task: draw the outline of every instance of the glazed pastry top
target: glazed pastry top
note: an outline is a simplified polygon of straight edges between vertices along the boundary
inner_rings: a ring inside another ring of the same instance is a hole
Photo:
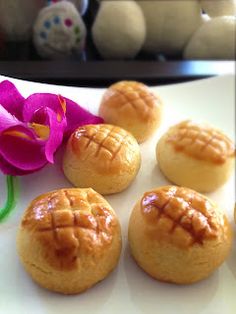
[[[80,161],[87,161],[91,159],[92,163],[91,167],[95,168],[100,173],[118,174],[125,166],[128,170],[132,165],[133,161],[139,152],[139,147],[137,142],[131,134],[119,127],[106,124],[100,124],[96,125],[90,125],[82,126],[73,133],[69,141],[69,146],[71,146],[73,152]]]
[[[195,122],[188,120],[189,121],[184,121],[170,129],[167,136],[167,142],[171,143],[177,151],[180,151],[194,158],[207,161],[218,164],[222,164],[230,157],[235,157],[235,148],[233,142],[225,135],[220,131],[209,126],[204,124],[199,124]]]
[[[153,94],[147,86],[141,83],[133,81],[122,81],[112,85],[106,92],[103,98],[103,103],[106,103],[107,107],[113,108],[118,110],[117,114],[119,114],[119,109],[120,110],[124,111],[124,108],[132,108],[133,112],[141,119],[145,121],[149,119],[150,115],[152,115],[153,109],[157,106],[161,105],[161,101],[157,97],[155,94]]]
[[[64,189],[41,195],[32,202],[26,211],[22,221],[21,227],[31,232],[42,245],[45,257],[54,268],[61,269],[70,270],[78,266],[81,257],[84,253],[95,256],[101,254],[105,247],[110,245],[119,225],[115,215],[106,201],[97,193],[91,189]]]
[[[203,245],[204,241],[213,239],[218,237],[224,227],[224,216],[216,211],[214,205],[209,200],[198,193],[188,188],[172,186],[167,186],[145,193],[141,201],[141,212],[147,222],[149,235],[160,240],[169,241],[179,247],[186,248],[196,243],[196,244]]]

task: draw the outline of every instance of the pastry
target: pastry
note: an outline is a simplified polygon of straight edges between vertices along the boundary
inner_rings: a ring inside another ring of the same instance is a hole
[[[229,223],[226,217],[217,207],[214,203],[202,195],[194,191],[187,188],[174,186],[164,186],[145,193],[135,206],[132,212],[129,223],[129,243],[132,254],[138,265],[146,272],[154,278],[162,281],[179,284],[188,284],[199,281],[207,277],[222,264],[227,257],[231,248],[232,240],[232,231]]]
[[[236,224],[236,204],[235,202],[234,211],[234,220]]]
[[[235,150],[233,142],[219,130],[213,128],[209,125],[192,121],[184,121],[170,128],[162,137],[158,143],[156,149],[157,160],[160,168],[164,175],[172,182],[178,185],[192,188],[200,192],[209,192],[215,190],[226,182],[230,176],[234,167],[235,157]]]
[[[161,122],[162,110],[162,104],[158,96],[153,93],[147,86],[141,83],[133,81],[122,81],[115,84],[111,85],[105,93],[102,99],[99,110],[99,115],[103,118],[106,123],[117,125],[132,133],[139,143],[143,142],[151,136],[159,126]]]
[[[119,222],[117,217],[113,210],[103,197],[91,189],[62,189],[46,193],[34,199],[25,211],[20,224],[17,237],[17,248],[20,259],[25,269],[37,283],[43,287],[53,291],[65,294],[76,294],[84,291],[105,278],[116,266],[120,255],[121,247],[121,234]]]
[[[64,174],[72,184],[78,187],[90,187],[102,194],[110,194],[119,192],[127,188],[136,176],[139,170],[141,161],[140,150],[138,143],[132,135],[119,127],[103,124],[96,125],[88,125],[80,127],[72,134],[67,144],[64,156],[63,165]]]

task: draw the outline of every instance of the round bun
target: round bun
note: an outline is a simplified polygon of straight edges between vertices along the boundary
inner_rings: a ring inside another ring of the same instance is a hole
[[[119,127],[103,124],[89,125],[80,127],[72,134],[68,142],[64,156],[63,165],[64,174],[72,184],[78,187],[90,187],[102,194],[110,194],[119,192],[127,188],[136,176],[139,170],[141,161],[140,149],[138,143],[132,135]]]
[[[235,149],[232,141],[219,130],[215,129],[208,125],[203,123],[198,123],[191,121],[183,121],[169,129],[162,137],[158,143],[156,149],[157,160],[160,168],[164,175],[172,182],[178,185],[192,188],[200,192],[209,192],[215,190],[226,182],[230,176],[234,167],[235,157]]]
[[[43,287],[53,291],[65,294],[76,294],[84,291],[105,278],[115,267],[119,259],[121,248],[121,234],[119,222],[113,210],[103,197],[91,189],[63,189],[44,194],[34,199],[24,213],[18,232],[17,239],[17,246],[20,259],[25,269],[37,283]]]
[[[143,142],[152,135],[159,126],[161,121],[162,109],[162,104],[159,98],[145,85],[141,83],[133,81],[122,81],[115,84],[111,85],[105,93],[101,102],[99,110],[99,115],[103,118],[106,123],[117,125],[132,133],[139,143]]]
[[[135,206],[131,215],[129,223],[129,242],[132,254],[137,263],[143,270],[156,279],[167,282],[179,284],[188,284],[199,281],[207,277],[224,262],[230,251],[232,242],[232,231],[229,223],[225,215],[208,199],[202,195],[194,191],[187,188],[172,186],[165,186],[145,193]]]

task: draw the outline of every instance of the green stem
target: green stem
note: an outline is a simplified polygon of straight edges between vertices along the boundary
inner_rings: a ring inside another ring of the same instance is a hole
[[[1,208],[0,209],[0,222],[2,222],[10,213],[14,208],[15,207],[16,199],[15,182],[16,178],[12,176],[6,176],[7,194],[7,199],[4,206]]]

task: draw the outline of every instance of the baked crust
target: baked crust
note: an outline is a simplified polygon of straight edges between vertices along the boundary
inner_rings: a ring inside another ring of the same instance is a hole
[[[131,214],[129,224],[129,232],[128,232],[130,248],[133,256],[138,265],[146,272],[154,278],[162,281],[180,284],[188,284],[199,281],[206,278],[220,266],[226,259],[230,251],[232,244],[232,230],[227,218],[210,199],[188,188],[172,186],[164,186],[145,193],[141,199],[136,204]]]
[[[79,293],[104,278],[115,267],[120,255],[121,243],[121,235],[119,222],[113,210],[103,197],[91,189],[61,189],[41,195],[31,202],[23,215],[17,238],[19,255],[26,269],[37,282],[48,289],[64,293]],[[96,273],[95,265],[96,265],[100,272]],[[73,278],[73,284],[70,283],[71,277]],[[112,258],[108,255],[113,254]]]
[[[104,96],[103,101],[107,103],[107,105],[116,110],[123,109],[127,107],[132,109],[132,112],[142,119],[144,122],[152,118],[152,111],[156,105],[160,100],[151,92],[147,86],[141,83],[133,81],[122,81],[115,84],[111,85],[107,92]]]
[[[201,192],[211,192],[223,185],[228,180],[232,173],[235,165],[235,150],[233,142],[225,135],[221,131],[203,123],[198,123],[188,120],[173,126],[161,137],[156,146],[156,156],[159,167],[165,176],[172,182],[180,186],[185,186]]]
[[[93,165],[99,173],[115,173],[119,172],[121,168],[125,166],[125,161],[131,157],[129,155],[133,153],[133,146],[134,141],[130,134],[124,130],[118,127],[111,125],[102,124],[100,125],[87,125],[81,127],[73,133],[70,142],[72,151],[78,158],[78,160],[85,161],[91,159],[91,156],[96,161]]]
[[[194,191],[186,188],[173,186],[166,186],[166,187],[145,193],[141,201],[141,210],[146,222],[152,225],[152,229],[150,232],[150,236],[158,237],[160,241],[164,240],[174,244],[182,248],[187,248],[196,243],[203,245],[204,241],[215,238],[222,232],[224,222],[216,213],[210,202],[205,198]]]
[[[107,194],[120,192],[128,186],[136,176],[139,170],[141,161],[140,149],[138,144],[134,137],[129,133],[121,128],[116,126],[104,124],[88,125],[78,128],[71,136],[67,144],[63,162],[63,169],[66,176],[75,186],[82,187],[91,187],[102,194]]]
[[[24,216],[21,224],[22,228],[25,228],[32,232],[45,249],[45,257],[51,266],[58,269],[72,269],[78,267],[78,260],[82,254],[86,254],[99,255],[103,249],[111,244],[114,233],[117,233],[118,225],[117,218],[114,216],[109,207],[99,195],[91,189],[66,189],[44,194],[34,200],[27,209]]]
[[[132,133],[138,142],[142,142],[152,135],[153,133],[158,127],[160,125],[162,109],[162,103],[159,97],[155,94],[145,85],[141,83],[133,81],[122,81],[110,86],[105,93],[102,99],[99,110],[99,115],[104,118],[105,122],[120,126],[121,127]]]
[[[219,130],[213,128],[208,125],[201,123],[197,123],[193,121],[187,120],[175,126],[169,130],[167,138],[167,142],[171,143],[177,151],[180,151],[194,158],[207,161],[218,164],[222,164],[230,157],[235,157],[235,148],[233,142],[225,135]]]

